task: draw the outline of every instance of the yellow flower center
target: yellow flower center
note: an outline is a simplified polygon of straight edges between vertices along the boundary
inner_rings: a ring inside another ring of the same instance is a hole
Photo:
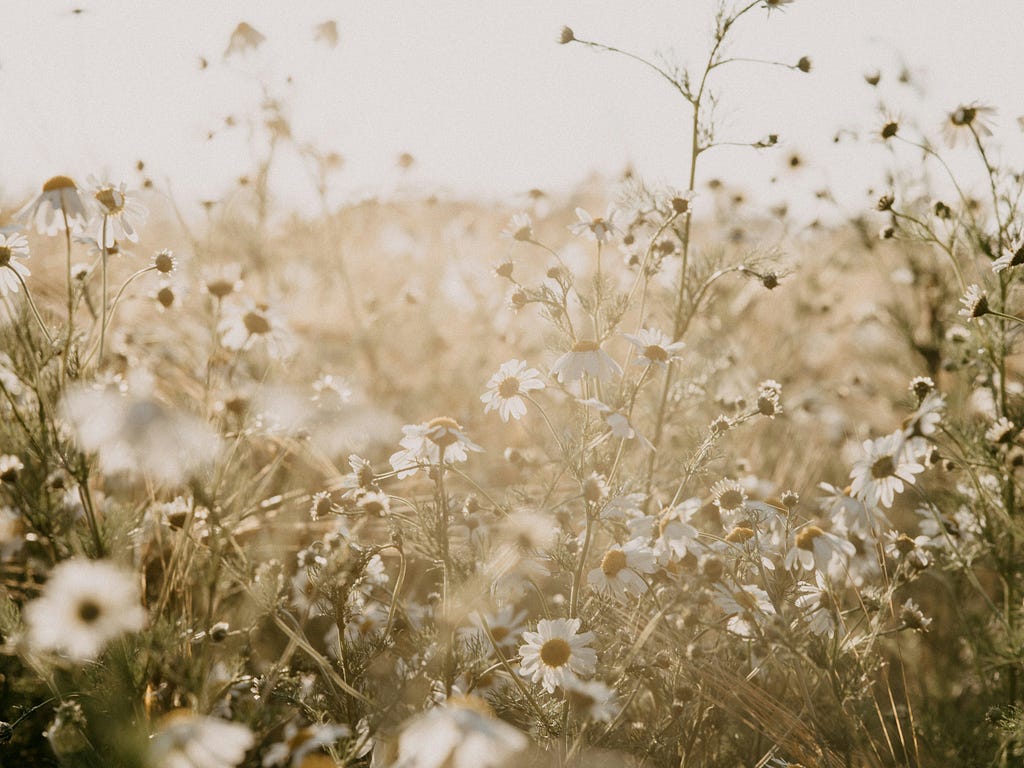
[[[896,467],[892,456],[886,455],[880,457],[873,462],[870,468],[872,478],[876,480],[894,476]]]
[[[666,350],[659,345],[649,345],[644,348],[643,356],[653,361],[664,362],[668,360],[668,354]]]
[[[744,505],[744,495],[741,490],[729,489],[721,493],[718,499],[718,504],[721,509],[728,510],[733,510],[738,509]]]
[[[42,192],[48,192],[71,188],[72,189],[76,187],[75,182],[70,178],[66,176],[58,175],[47,180],[42,187]]]
[[[574,344],[571,351],[574,352],[592,352],[596,351],[600,348],[598,342],[591,340],[580,340]]]
[[[726,541],[732,543],[741,543],[748,540],[754,536],[754,532],[750,527],[737,526],[732,529],[725,538]]]
[[[824,531],[819,526],[810,525],[799,531],[796,535],[795,541],[797,548],[803,549],[809,551],[813,550],[815,540],[819,537],[824,535]]]
[[[540,650],[540,659],[546,666],[553,667],[560,667],[566,664],[569,660],[571,656],[571,647],[567,641],[561,638],[554,638],[545,642]]]
[[[114,215],[123,211],[126,200],[125,196],[118,191],[110,187],[99,189],[93,197],[104,207],[104,213],[107,215]]]
[[[458,437],[454,432],[460,429],[460,425],[453,419],[449,417],[436,417],[427,423],[428,431],[428,438],[440,447],[445,447],[453,444],[458,441]]]
[[[510,398],[520,393],[520,381],[515,377],[507,377],[498,385],[498,393],[501,398]]]
[[[245,327],[250,335],[263,335],[271,332],[271,325],[265,316],[257,312],[250,312],[245,313],[242,319]]]
[[[626,555],[623,551],[616,549],[612,549],[607,551],[603,558],[600,566],[602,571],[607,577],[612,578],[616,577],[618,573],[627,567],[627,559]]]

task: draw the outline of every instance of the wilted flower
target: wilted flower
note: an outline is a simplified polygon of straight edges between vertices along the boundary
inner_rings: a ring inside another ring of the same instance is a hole
[[[484,413],[497,410],[503,421],[508,422],[509,418],[520,419],[526,412],[526,404],[523,398],[527,393],[544,388],[544,384],[540,379],[540,373],[536,369],[528,368],[524,361],[513,359],[502,364],[497,372],[487,382],[488,391],[479,397],[485,405]]]
[[[54,567],[40,597],[26,605],[24,612],[28,633],[28,643],[35,650],[55,651],[63,654],[75,662],[85,662],[95,659],[109,642],[125,633],[141,631],[145,623],[146,614],[141,604],[140,592],[135,575],[108,561],[78,558],[64,561]]]
[[[551,370],[550,374],[563,384],[578,380],[586,374],[600,381],[609,381],[616,376],[621,375],[622,369],[614,359],[604,351],[596,341],[588,340],[582,340],[575,343],[570,351],[563,354],[555,362]]]
[[[88,219],[88,215],[77,186],[73,180],[66,176],[55,176],[45,182],[41,193],[17,213],[16,218],[19,222],[34,227],[39,234],[54,235],[64,226],[65,216],[70,231],[78,231],[84,228]]]
[[[520,647],[521,663],[520,675],[530,677],[534,683],[541,683],[543,688],[552,694],[558,686],[564,686],[568,678],[580,675],[592,675],[595,669],[597,660],[596,652],[588,646],[594,641],[594,632],[578,633],[581,623],[580,618],[568,619],[540,620],[536,632],[523,632],[523,639],[527,642]]]
[[[243,762],[246,753],[254,744],[254,736],[246,726],[214,717],[201,716],[180,708],[169,713],[161,719],[157,732],[151,736],[146,765],[155,768],[233,768]]]
[[[8,235],[0,234],[0,296],[10,293],[18,293],[21,280],[31,275],[30,270],[21,262],[30,257],[27,239],[22,235],[15,232]]]

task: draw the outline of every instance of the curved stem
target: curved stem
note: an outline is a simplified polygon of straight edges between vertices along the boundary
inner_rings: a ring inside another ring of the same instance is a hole
[[[23,289],[29,306],[34,316],[48,343],[52,346],[53,340],[48,331],[41,317],[36,305],[26,284],[21,274],[9,264],[6,265],[16,277]]]

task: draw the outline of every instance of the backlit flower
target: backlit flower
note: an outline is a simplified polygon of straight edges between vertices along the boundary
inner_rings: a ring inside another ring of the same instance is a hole
[[[595,640],[593,632],[578,633],[581,623],[580,618],[568,619],[540,620],[536,632],[523,632],[523,639],[527,642],[520,647],[521,662],[520,675],[531,678],[534,683],[540,683],[549,693],[553,693],[556,687],[564,686],[568,678],[581,675],[586,676],[593,674],[597,660],[596,652],[588,646]]]
[[[266,304],[247,301],[226,307],[223,318],[217,327],[221,337],[221,342],[227,349],[245,351],[259,345],[264,346],[271,357],[277,359],[289,358],[295,350],[295,341],[282,316],[273,308]]]
[[[125,633],[140,631],[145,624],[146,614],[141,604],[139,587],[135,576],[109,561],[76,558],[64,561],[54,567],[40,597],[28,604],[24,612],[29,644],[36,651],[56,651],[76,662],[85,662],[97,658],[109,642]]]
[[[406,425],[402,428],[404,436],[400,442],[401,450],[391,455],[389,460],[398,477],[402,478],[414,475],[423,464],[434,466],[440,463],[442,452],[446,462],[462,462],[468,459],[467,451],[481,452],[483,449],[468,438],[454,419],[447,417],[439,417],[430,421],[415,425]]]
[[[851,542],[816,525],[806,525],[795,532],[793,544],[786,556],[784,566],[789,570],[803,569],[808,571],[815,570],[826,574],[834,561],[849,558],[855,554],[855,547]]]
[[[254,736],[246,726],[221,719],[194,714],[186,710],[174,710],[162,718],[157,732],[151,737],[148,750],[146,764],[152,768],[233,768],[243,762],[246,752],[254,745]]]
[[[656,329],[644,329],[635,334],[622,334],[637,349],[638,355],[635,362],[639,364],[655,365],[665,369],[671,361],[681,359],[679,354],[686,344],[682,341],[674,342],[664,333]]]
[[[526,404],[523,398],[528,392],[543,389],[545,384],[540,380],[540,373],[536,369],[528,368],[524,361],[513,359],[503,364],[487,383],[488,390],[479,398],[485,404],[484,413],[497,410],[503,421],[508,422],[510,418],[519,420],[526,412]]]
[[[72,179],[66,176],[55,176],[45,182],[41,193],[18,212],[16,219],[21,223],[35,228],[40,234],[53,235],[64,228],[66,216],[69,230],[73,232],[82,230],[89,218],[78,187]]]
[[[575,211],[578,221],[569,227],[574,235],[588,235],[594,240],[600,243],[608,242],[614,234],[619,232],[614,220],[615,212],[613,208],[609,206],[605,217],[592,217],[584,208],[576,208]]]
[[[862,445],[865,456],[855,464],[850,474],[852,493],[869,505],[880,504],[885,507],[891,507],[896,493],[903,493],[904,483],[912,485],[915,481],[914,476],[924,471],[924,467],[907,454],[905,437],[898,432],[875,440],[866,440]]]
[[[639,595],[646,591],[647,585],[641,574],[651,574],[656,568],[654,553],[644,541],[635,539],[623,545],[613,545],[604,553],[599,567],[590,571],[587,578],[588,583],[599,591],[608,592],[618,600],[626,600],[629,595]]]
[[[116,186],[107,181],[99,181],[92,177],[88,180],[92,188],[91,195],[100,216],[96,237],[97,241],[109,247],[117,240],[127,240],[138,243],[137,227],[145,223],[148,216],[148,209],[134,199],[135,193],[127,190],[124,181]]]
[[[588,340],[582,340],[575,343],[570,351],[565,353],[556,360],[551,370],[550,374],[563,384],[581,379],[584,375],[588,375],[600,381],[609,381],[622,373],[621,367],[600,346],[596,341]]]
[[[29,270],[22,262],[30,256],[27,240],[24,236],[15,232],[7,235],[0,234],[0,295],[19,292],[20,283],[19,276],[23,279],[31,274]]]

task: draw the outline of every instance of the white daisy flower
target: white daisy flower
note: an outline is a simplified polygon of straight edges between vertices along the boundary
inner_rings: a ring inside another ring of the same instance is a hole
[[[127,240],[138,243],[137,227],[145,223],[149,213],[146,207],[134,199],[135,193],[127,190],[124,181],[115,187],[111,182],[98,180],[91,176],[88,181],[92,188],[92,197],[96,204],[100,219],[97,230],[96,238],[101,245],[112,246],[115,240]]]
[[[846,559],[853,556],[856,550],[853,544],[846,539],[824,530],[816,525],[806,525],[796,532],[793,545],[786,554],[784,566],[787,570],[796,570],[801,568],[807,571],[815,570],[827,574],[833,561]]]
[[[639,595],[646,591],[647,585],[640,574],[650,574],[656,570],[655,555],[649,546],[641,539],[634,539],[623,545],[614,545],[605,552],[599,567],[590,571],[587,580],[589,584],[599,591],[610,592],[617,600],[624,601],[631,595]]]
[[[29,270],[21,261],[30,257],[27,239],[22,235],[16,232],[6,235],[0,234],[0,295],[19,292],[21,282],[19,275],[23,279],[31,274]]]
[[[255,740],[251,731],[245,726],[218,718],[199,715],[180,709],[171,712],[162,718],[157,732],[150,739],[146,764],[152,768],[233,768],[243,762],[246,753],[254,744]]]
[[[593,408],[601,413],[604,420],[609,427],[612,436],[628,440],[637,439],[639,443],[649,450],[654,450],[653,444],[643,435],[638,431],[626,415],[616,411],[604,403],[594,398],[578,399],[579,404]],[[597,442],[603,440],[608,434],[597,437]]]
[[[904,483],[912,485],[915,481],[914,475],[924,472],[924,467],[909,456],[906,447],[906,443],[902,433],[897,432],[875,440],[866,440],[862,445],[866,457],[856,463],[850,473],[852,493],[869,505],[880,504],[885,507],[891,507],[896,493],[903,493]]]
[[[991,443],[996,444],[1001,444],[1009,442],[1012,438],[1014,433],[1015,427],[1014,423],[1004,416],[995,421],[985,432],[985,439]]]
[[[515,762],[517,755],[526,750],[530,742],[525,733],[495,717],[489,705],[483,700],[474,696],[459,696],[447,700],[444,706],[436,707],[407,721],[398,738],[396,760],[388,764],[395,768],[495,768]]]
[[[474,626],[461,629],[464,635],[477,638],[485,648],[490,648],[490,642],[486,636],[485,625],[499,648],[512,648],[524,631],[527,614],[525,610],[517,609],[513,604],[504,604],[498,610],[485,613],[475,612],[469,616]]]
[[[526,414],[526,404],[523,397],[527,392],[543,389],[545,385],[540,379],[540,372],[532,368],[528,368],[524,361],[515,359],[504,362],[487,383],[488,390],[479,399],[485,404],[484,413],[497,410],[503,421],[508,422],[510,418],[517,420]]]
[[[715,483],[711,489],[714,504],[719,510],[723,518],[723,524],[731,525],[745,512],[747,504],[747,495],[745,487],[734,479],[726,478]]]
[[[833,528],[866,537],[877,538],[882,529],[891,525],[884,510],[876,504],[868,504],[863,500],[853,496],[850,487],[844,490],[823,481],[818,487],[826,493],[819,501],[821,508],[833,521]]]
[[[582,340],[575,343],[570,351],[566,352],[556,360],[551,370],[550,374],[563,384],[579,380],[586,374],[599,381],[606,382],[622,374],[622,369],[614,359],[604,351],[596,341],[590,340]]]
[[[1024,263],[1024,237],[1015,240],[1003,254],[992,262],[992,271],[997,274],[1007,269],[1019,266]]]
[[[729,630],[742,637],[751,638],[755,636],[755,628],[764,623],[768,616],[776,614],[767,592],[756,585],[738,585],[732,589],[720,584],[714,597],[715,602],[728,618],[727,626]]]
[[[401,450],[393,454],[389,460],[391,465],[397,472],[398,479],[408,477],[416,473],[422,464],[435,465],[440,463],[441,452],[443,448],[445,462],[462,462],[468,459],[467,451],[482,452],[483,449],[468,438],[454,419],[447,417],[438,417],[433,420],[416,425],[406,425],[402,428],[404,436],[400,442]]]
[[[31,227],[41,234],[53,236],[65,226],[65,216],[69,231],[73,232],[83,230],[89,217],[80,194],[80,190],[72,179],[66,176],[54,176],[44,183],[41,194],[31,201],[16,214],[16,220]]]
[[[889,529],[884,535],[884,550],[888,556],[897,561],[907,560],[914,568],[924,569],[932,564],[932,553],[928,550],[933,544],[932,539],[925,535],[912,536]]]
[[[987,295],[977,284],[971,284],[966,290],[959,300],[962,306],[958,313],[961,316],[969,320],[986,315],[990,310]]]
[[[547,692],[553,693],[556,687],[564,687],[569,677],[593,675],[597,660],[596,652],[588,646],[594,639],[594,632],[578,633],[581,623],[579,618],[570,619],[540,620],[536,632],[523,632],[523,639],[527,642],[520,647],[521,662],[520,675],[531,678],[534,683],[540,683]]]
[[[570,226],[570,230],[577,236],[585,234],[600,243],[608,242],[614,234],[620,232],[614,221],[616,211],[609,205],[605,217],[592,217],[584,208],[576,208],[575,211],[578,221]]]
[[[237,351],[245,351],[251,349],[258,344],[265,346],[268,354],[274,359],[284,359],[289,357],[295,352],[295,341],[284,320],[278,312],[266,304],[245,301],[239,304],[226,307],[223,318],[218,325],[218,331],[221,335],[221,342],[225,348]]]
[[[514,240],[518,242],[530,242],[533,238],[532,219],[527,213],[517,213],[512,218],[509,224],[501,233],[501,237]]]
[[[616,691],[606,684],[598,680],[584,681],[574,678],[568,678],[564,687],[565,695],[575,711],[582,719],[597,722],[611,722],[618,715],[620,707],[616,699]]]
[[[672,361],[681,359],[680,352],[686,345],[683,341],[674,342],[664,333],[656,329],[643,329],[637,334],[622,334],[637,349],[638,355],[634,363],[646,365],[655,365],[664,369]]]
[[[662,564],[683,559],[690,553],[696,556],[704,550],[698,540],[699,530],[689,522],[701,506],[700,499],[691,499],[662,511],[658,524],[654,546],[655,555]]]
[[[797,583],[797,596],[793,604],[802,611],[801,618],[806,623],[809,630],[816,635],[826,635],[830,638],[834,636],[839,626],[839,618],[835,610],[835,602],[827,586],[821,573],[817,571],[815,584],[805,582]]]
[[[135,575],[108,561],[77,558],[61,562],[53,568],[40,597],[26,605],[24,612],[28,643],[33,650],[58,652],[79,663],[96,659],[109,642],[125,633],[142,630],[146,620],[146,613],[142,606],[139,588]]]

